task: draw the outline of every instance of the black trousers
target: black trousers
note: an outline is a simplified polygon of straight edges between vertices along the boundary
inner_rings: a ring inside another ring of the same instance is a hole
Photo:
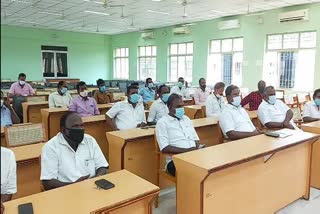
[[[176,169],[174,164],[173,161],[170,161],[167,165],[167,172],[173,176],[175,176]]]

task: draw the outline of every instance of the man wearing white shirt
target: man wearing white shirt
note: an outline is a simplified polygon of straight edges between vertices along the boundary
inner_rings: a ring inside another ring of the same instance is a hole
[[[303,120],[304,122],[308,122],[319,121],[320,119],[320,88],[314,91],[313,97],[313,101],[310,101],[305,104],[303,111]]]
[[[209,117],[214,117],[212,116],[218,117],[218,116],[222,111],[225,106],[225,104],[223,94],[224,89],[225,85],[223,82],[219,82],[215,84],[213,94],[209,95],[206,102],[206,116]]]
[[[236,85],[231,85],[226,88],[225,92],[227,99],[228,103],[222,111],[222,113],[218,116],[219,120],[219,124],[225,136],[227,136],[231,140],[236,140],[253,136],[261,134],[260,133],[253,124],[248,114],[245,109],[241,105],[240,90]]]
[[[264,98],[258,109],[258,117],[261,123],[269,129],[287,128],[292,129],[293,129],[297,128],[292,120],[293,116],[293,113],[291,109],[285,104],[280,100],[277,99],[275,94],[275,90],[273,86],[269,86],[265,88],[264,94]]]
[[[110,110],[106,113],[106,121],[109,126],[114,130],[122,130],[131,129],[144,126],[146,125],[146,120],[143,102],[140,101],[141,97],[138,93],[138,88],[134,86],[129,86],[127,89],[127,95],[128,99],[125,101],[118,102],[114,104]]]
[[[1,202],[5,202],[11,200],[13,193],[14,195],[17,191],[17,187],[16,166],[16,160],[13,151],[3,147],[1,147]]]
[[[42,149],[41,160],[41,177],[40,179],[45,189],[48,190],[68,185],[73,183],[82,181],[89,178],[103,175],[107,173],[107,167],[109,166],[99,146],[93,137],[84,133],[84,127],[80,115],[74,112],[68,112],[61,117],[60,124],[61,132],[47,142]]]
[[[170,91],[169,87],[165,85],[161,85],[159,88],[159,98],[154,102],[152,104],[150,108],[148,119],[148,124],[152,125],[157,123],[161,118],[169,113],[169,112],[168,108],[166,104],[170,95]]]
[[[184,99],[190,98],[190,95],[188,90],[184,85],[185,82],[183,77],[179,77],[177,85],[172,87],[171,90],[171,94],[173,94],[174,93],[179,95]]]
[[[184,115],[184,103],[180,95],[175,94],[171,94],[168,100],[167,105],[169,110],[169,114],[162,117],[158,122],[156,126],[156,135],[159,146],[160,151],[165,152],[163,153],[177,154],[195,150],[201,147],[199,143],[199,138],[195,130],[191,121],[188,117]],[[167,170],[171,175],[175,176],[175,167],[173,161],[169,159],[167,166]]]
[[[199,84],[200,88],[196,90],[194,97],[195,103],[197,105],[204,105],[206,102],[207,98],[210,94],[210,89],[206,87],[206,80],[204,78],[200,78],[199,80]]]
[[[67,83],[64,81],[59,81],[59,82],[57,86],[57,92],[54,92],[50,94],[48,100],[49,104],[49,108],[65,107],[69,107],[71,103],[72,98],[70,94],[68,92]]]

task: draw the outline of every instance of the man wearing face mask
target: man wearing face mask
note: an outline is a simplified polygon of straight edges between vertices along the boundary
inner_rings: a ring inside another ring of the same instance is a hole
[[[161,118],[169,113],[168,106],[167,108],[166,104],[170,95],[170,91],[169,87],[165,85],[161,85],[159,88],[159,98],[151,105],[149,114],[148,119],[148,124],[153,125],[157,123]]]
[[[153,83],[152,78],[148,78],[146,79],[146,83],[145,87],[140,89],[139,91],[139,95],[141,95],[143,99],[143,102],[146,103],[149,101],[154,101],[156,97],[156,93],[154,89],[155,88]]]
[[[78,114],[74,112],[68,112],[62,116],[60,122],[60,133],[59,133],[45,144],[42,150],[41,159],[41,180],[45,190],[48,190],[64,186],[90,178],[103,175],[107,173],[107,167],[109,166],[102,152],[95,139],[91,136],[84,133],[85,132],[82,120]]]
[[[16,96],[31,96],[35,94],[35,93],[32,87],[29,83],[26,82],[26,76],[24,73],[20,73],[18,77],[18,81],[12,84],[10,88],[8,97],[10,98]]]
[[[14,110],[8,102],[9,101],[5,100],[3,92],[1,90],[1,126],[10,126],[13,124],[21,123],[20,122],[20,118],[19,118]]]
[[[260,105],[258,109],[258,117],[262,124],[268,128],[269,129],[276,129],[285,128],[294,129],[298,129],[292,120],[293,116],[293,113],[291,109],[285,104],[280,100],[277,99],[275,94],[275,90],[273,86],[269,86],[265,88],[264,97],[264,99]]]
[[[263,99],[264,90],[266,86],[266,85],[265,81],[261,80],[258,83],[258,91],[251,92],[251,93],[244,98],[243,98],[241,102],[241,106],[243,107],[249,103],[249,111],[253,111],[257,110]]]
[[[180,95],[175,94],[171,94],[167,102],[169,113],[161,118],[157,123],[156,128],[156,135],[159,146],[160,151],[171,154],[177,154],[195,150],[205,146],[199,144],[199,138],[195,130],[191,121],[184,113],[184,103]],[[167,170],[171,175],[175,176],[175,167],[173,161],[168,159],[167,162]]]
[[[86,83],[82,81],[80,81],[77,85],[77,91],[79,94],[79,96],[72,99],[71,106],[70,104],[69,111],[77,112],[81,117],[90,116],[99,115],[100,113],[99,109],[97,108],[97,104],[94,98],[88,97],[88,93]]]
[[[49,104],[49,108],[65,107],[69,107],[72,99],[71,95],[68,92],[67,83],[64,81],[59,81],[57,87],[57,92],[54,92],[50,94],[48,100]]]
[[[94,97],[94,98],[98,104],[105,104],[114,102],[113,97],[114,96],[110,93],[107,93],[106,90],[105,82],[101,79],[98,79],[97,81],[97,85],[99,89],[99,90],[95,92]]]
[[[200,88],[196,90],[194,97],[195,103],[197,105],[204,105],[206,103],[207,97],[208,97],[210,93],[210,89],[206,87],[206,80],[204,78],[200,78],[199,81],[199,86]]]
[[[226,88],[225,92],[227,99],[228,103],[222,111],[222,113],[218,117],[220,126],[225,136],[232,140],[236,140],[261,134],[253,124],[248,114],[245,109],[241,105],[240,90],[236,85],[231,85]]]
[[[320,119],[320,88],[315,90],[313,96],[313,100],[306,103],[303,110],[303,121],[306,122],[310,122],[319,121]]]
[[[225,85],[223,82],[219,82],[215,84],[213,94],[209,95],[206,102],[206,116],[209,117],[218,117],[218,116],[222,111],[224,109],[225,105],[223,94],[224,89]]]
[[[138,93],[138,88],[134,86],[129,86],[127,89],[127,95],[128,99],[124,101],[118,102],[115,103],[112,107],[106,114],[106,121],[109,126],[114,130],[122,130],[131,129],[144,126],[146,125],[146,120],[143,103],[138,101],[142,98],[141,97]]]
[[[187,99],[190,98],[189,92],[187,88],[184,85],[185,82],[183,77],[179,77],[177,85],[172,87],[171,90],[171,94],[173,94],[174,93],[179,95],[182,96],[183,99]]]

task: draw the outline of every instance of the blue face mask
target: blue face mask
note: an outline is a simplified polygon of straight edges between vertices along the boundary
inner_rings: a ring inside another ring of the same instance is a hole
[[[268,99],[269,104],[274,105],[275,104],[277,99],[275,95],[271,95],[273,96],[269,96],[269,101]]]
[[[315,99],[314,101],[317,106],[320,106],[320,99]]]
[[[130,102],[135,104],[136,103],[139,101],[140,97],[138,94],[131,94],[130,97]]]
[[[63,94],[67,94],[66,93],[68,89],[65,87],[64,87],[60,90],[61,94],[65,95]]]
[[[177,85],[177,86],[181,88],[182,86],[183,88],[183,83],[182,82],[178,82]]]
[[[100,92],[102,93],[106,92],[106,86],[101,86],[99,89]]]
[[[148,85],[148,89],[149,87],[150,89],[154,86],[153,83],[149,83]]]
[[[241,103],[241,99],[240,96],[236,96],[238,97],[233,97],[233,101],[234,102],[230,103],[236,107],[239,107]]]
[[[170,95],[169,92],[168,94],[164,94],[162,95],[162,99],[164,103],[167,103],[168,99]]]
[[[175,116],[180,119],[184,116],[185,112],[184,113],[184,108],[183,107],[181,108],[176,108],[175,111]]]

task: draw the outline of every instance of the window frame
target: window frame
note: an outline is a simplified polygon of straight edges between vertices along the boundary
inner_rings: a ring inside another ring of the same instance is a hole
[[[40,59],[42,70],[42,77],[45,79],[61,79],[70,78],[70,71],[69,62],[69,56],[68,51],[52,50],[41,50],[40,55]],[[53,59],[54,73],[54,77],[47,77],[43,76],[45,69],[43,62],[43,53],[53,53]],[[58,53],[65,53],[67,57],[67,76],[62,77],[58,77],[58,67],[56,57],[57,52]]]
[[[151,59],[152,62],[152,59],[155,59],[155,69],[154,67],[155,72],[153,80],[154,79],[156,79],[157,73],[157,53],[158,49],[156,45],[148,45],[144,46],[138,46],[138,61],[137,65],[138,67],[137,72],[137,79],[140,80],[145,80],[141,78],[141,67],[140,63],[141,59],[145,58],[145,63],[144,63],[146,66],[146,59]],[[147,47],[151,47],[151,55],[146,55],[146,49]],[[144,48],[145,53],[143,57],[142,55],[141,57],[140,48]],[[155,54],[153,55],[154,52],[153,48],[155,48]]]
[[[129,58],[129,48],[127,47],[115,47],[113,51],[113,79],[124,80],[122,79],[129,79],[130,72],[129,69],[130,71],[129,65],[130,67]],[[120,67],[122,67],[122,59],[127,59],[127,64],[128,62],[127,68],[128,66],[128,71],[127,78],[126,77],[122,78],[123,77],[117,77],[116,72],[117,74],[117,67],[116,65],[117,59],[120,59]],[[121,50],[124,49],[125,49],[125,56],[121,56]],[[117,56],[117,50],[119,50],[120,48],[120,56]]]

